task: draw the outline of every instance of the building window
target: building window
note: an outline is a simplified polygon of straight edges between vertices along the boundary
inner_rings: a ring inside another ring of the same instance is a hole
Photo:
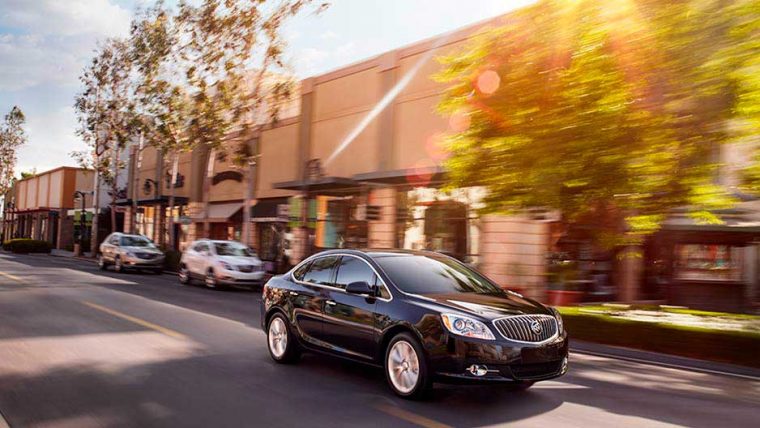
[[[712,244],[708,245],[702,244],[682,244],[676,245],[675,272],[675,279],[681,280],[734,281],[742,281],[742,263],[743,247]]]

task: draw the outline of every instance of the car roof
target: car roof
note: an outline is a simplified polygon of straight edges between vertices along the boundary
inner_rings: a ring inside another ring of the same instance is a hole
[[[398,256],[409,255],[428,256],[435,255],[440,256],[441,254],[436,252],[420,250],[396,249],[365,248],[367,249],[335,249],[325,250],[314,254],[314,256],[318,255],[341,254],[345,254],[364,255],[371,258],[389,256]]]

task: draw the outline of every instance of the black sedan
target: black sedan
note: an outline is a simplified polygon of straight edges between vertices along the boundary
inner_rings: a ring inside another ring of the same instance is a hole
[[[295,362],[304,350],[323,352],[383,367],[389,384],[394,392],[403,397],[420,397],[430,390],[433,382],[500,382],[520,389],[529,387],[536,381],[555,378],[567,372],[568,337],[557,311],[513,292],[503,290],[485,277],[454,259],[437,253],[396,250],[330,250],[312,256],[284,275],[272,278],[263,288],[262,319],[271,358],[280,363]]]

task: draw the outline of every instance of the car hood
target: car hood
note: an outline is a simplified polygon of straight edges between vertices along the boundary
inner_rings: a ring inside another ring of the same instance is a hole
[[[217,256],[219,260],[230,264],[237,265],[249,265],[258,266],[262,263],[260,259],[256,257],[232,256]]]
[[[512,292],[506,292],[503,294],[486,294],[464,293],[441,294],[418,296],[424,300],[428,300],[442,306],[488,319],[494,319],[506,316],[528,314],[551,314],[551,311],[545,306],[533,300]]]
[[[127,246],[126,246],[121,248],[125,249],[124,250],[137,253],[163,254],[160,250],[156,248],[147,247]]]

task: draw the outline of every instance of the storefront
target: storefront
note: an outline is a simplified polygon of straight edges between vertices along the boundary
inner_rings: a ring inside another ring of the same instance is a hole
[[[760,240],[760,223],[753,221],[756,213],[741,207],[722,214],[724,224],[713,225],[697,224],[683,216],[668,220],[661,231],[652,238],[646,247],[644,290],[659,290],[660,296],[670,304],[708,310],[736,312],[750,310],[753,302],[758,300],[758,244]]]

